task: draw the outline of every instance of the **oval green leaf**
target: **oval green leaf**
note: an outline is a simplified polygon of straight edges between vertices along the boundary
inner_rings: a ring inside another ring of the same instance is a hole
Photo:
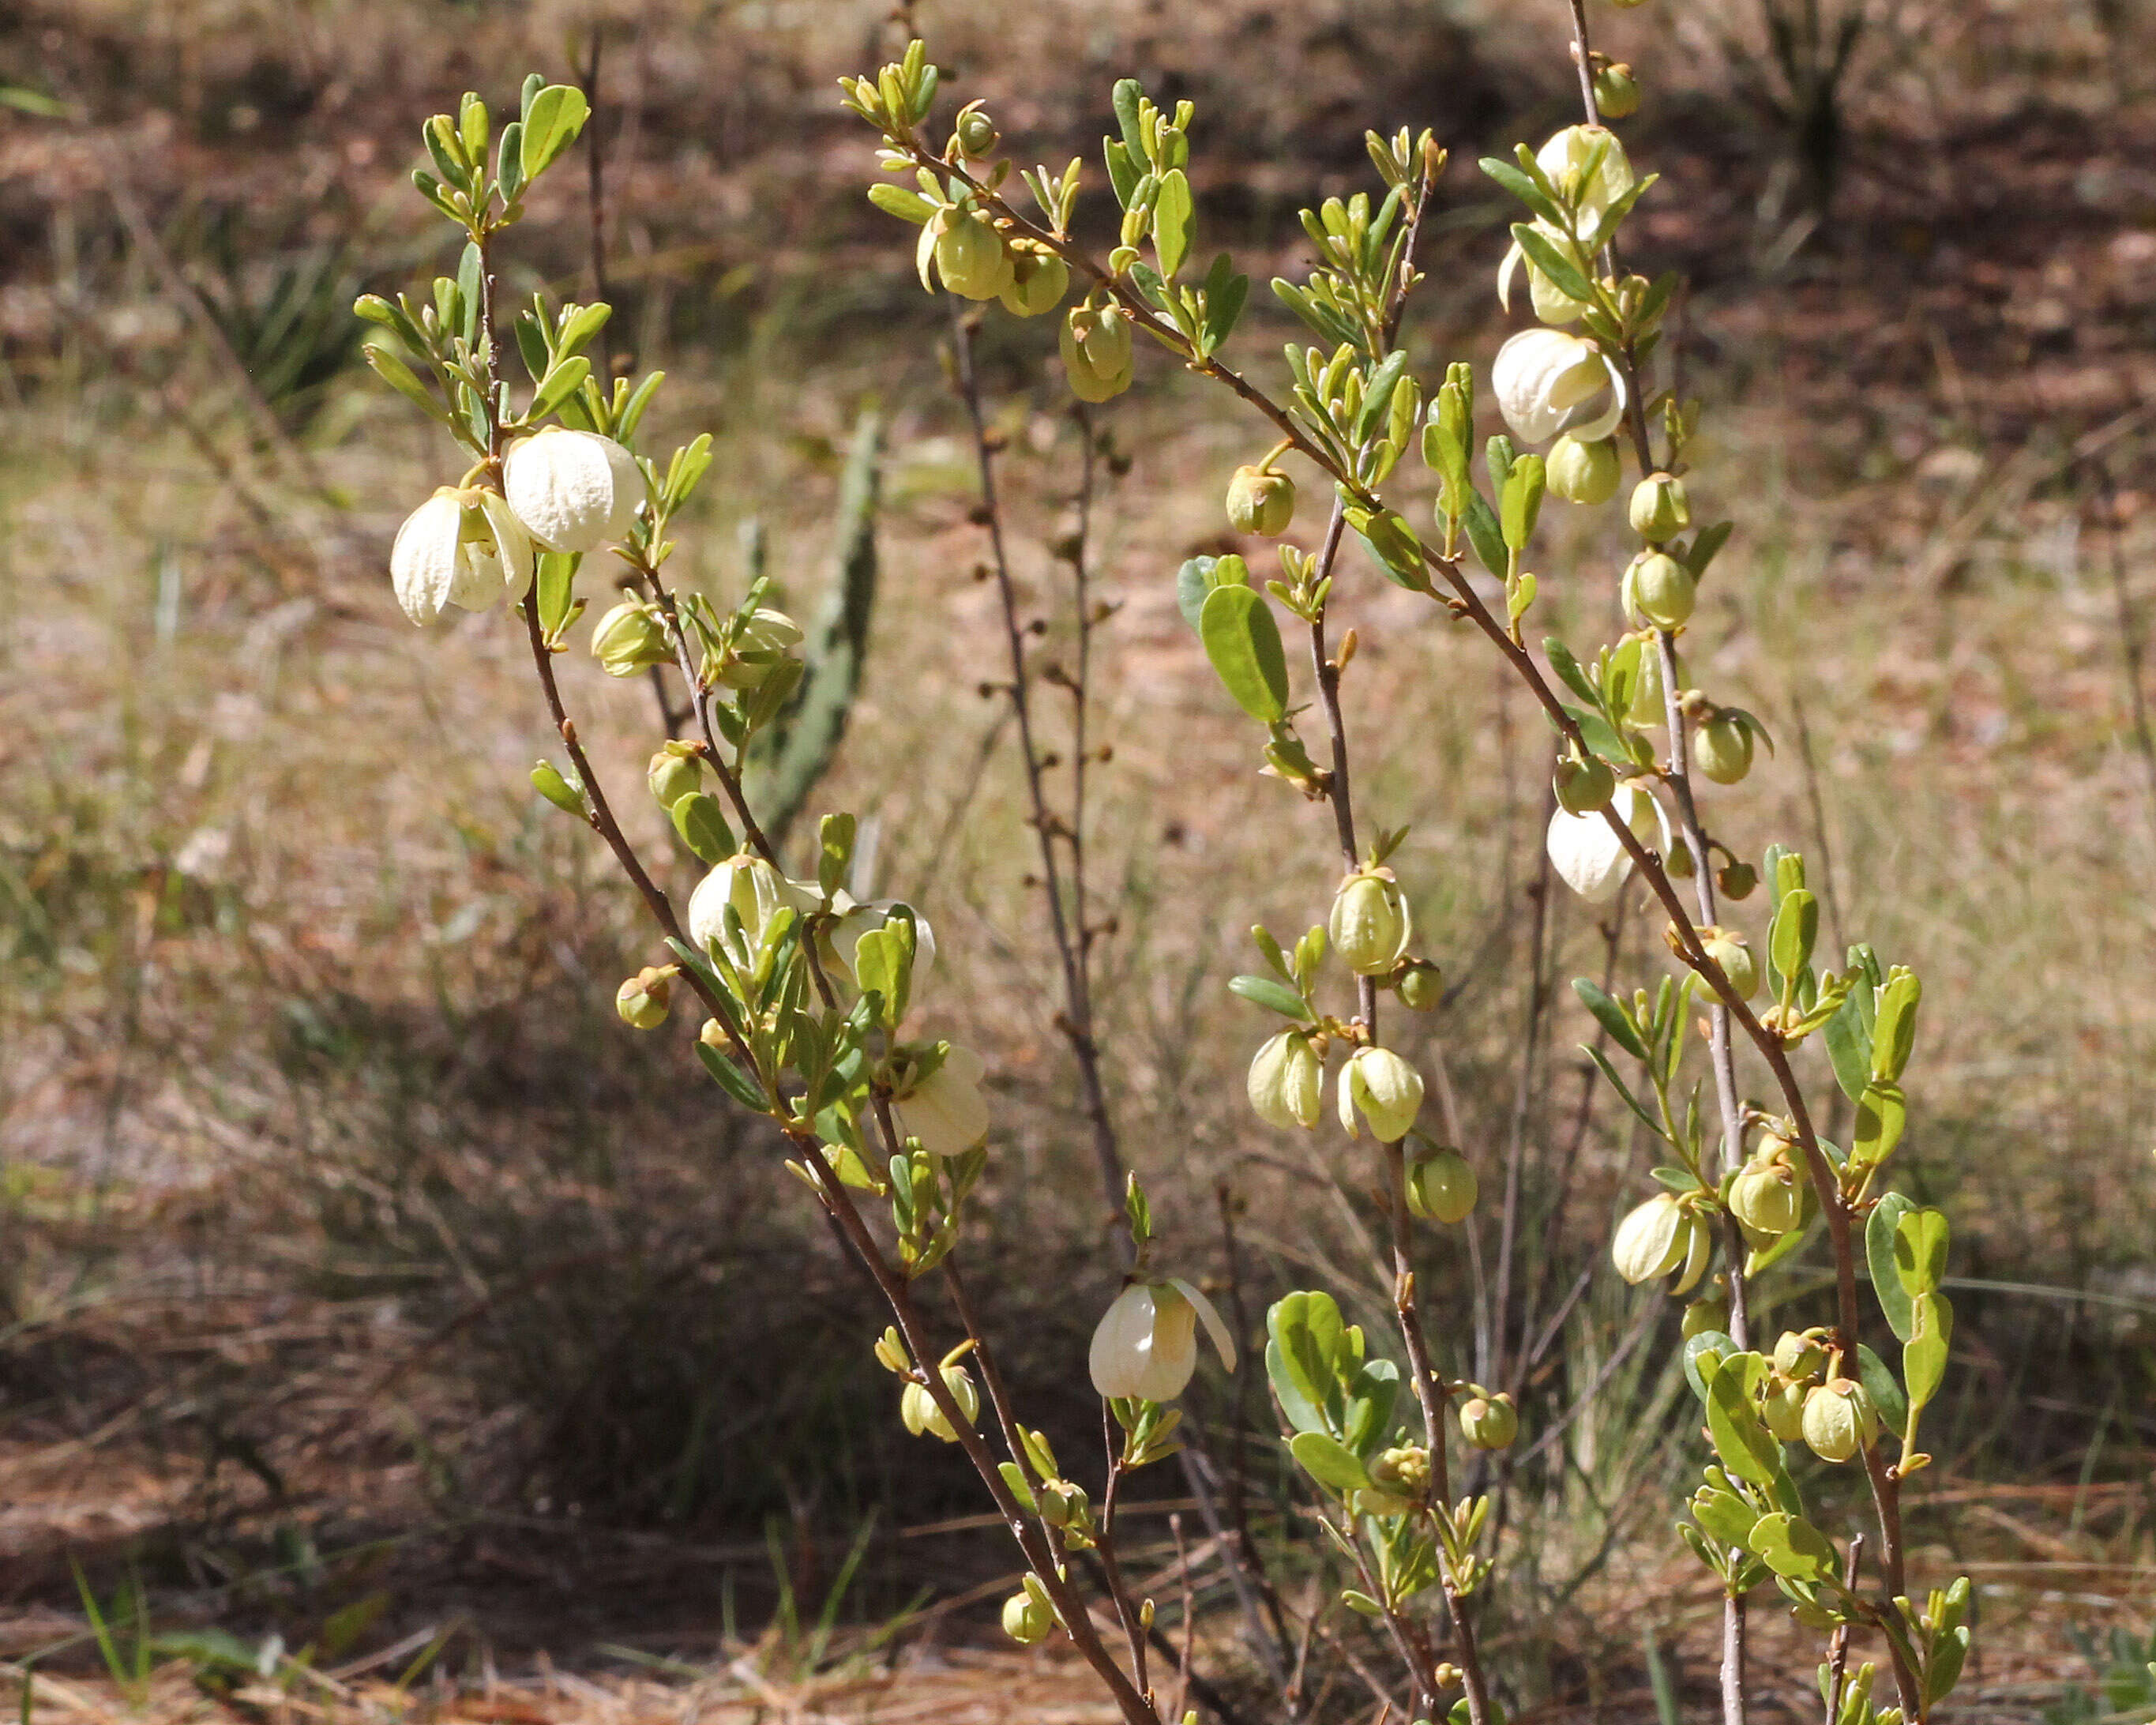
[[[1265,598],[1249,587],[1218,587],[1206,598],[1200,614],[1199,632],[1207,656],[1231,696],[1250,716],[1265,724],[1276,723],[1286,716],[1288,689],[1285,656],[1279,630]]]

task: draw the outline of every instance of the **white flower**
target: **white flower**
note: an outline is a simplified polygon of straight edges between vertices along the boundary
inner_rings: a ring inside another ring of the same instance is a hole
[[[1629,1213],[1619,1224],[1611,1245],[1612,1259],[1622,1278],[1635,1286],[1671,1272],[1684,1260],[1691,1240],[1687,1215],[1672,1194],[1663,1190]]]
[[[588,432],[550,426],[511,447],[503,464],[504,490],[510,506],[533,538],[552,550],[585,553],[626,535],[646,494],[643,476],[629,451],[612,439]]]
[[[1321,1112],[1323,1068],[1306,1034],[1293,1029],[1280,1032],[1263,1044],[1253,1059],[1245,1081],[1248,1097],[1260,1118],[1277,1128],[1315,1127]]]
[[[1548,832],[1547,848],[1553,866],[1568,887],[1590,903],[1604,903],[1613,898],[1631,869],[1631,859],[1602,812],[1573,815],[1559,808],[1553,813]],[[1659,842],[1666,850],[1669,841],[1666,817],[1653,794],[1625,783],[1615,789],[1609,808],[1645,843]]]
[[[859,941],[863,936],[882,928],[897,911],[904,911],[912,920],[916,945],[911,977],[916,985],[932,970],[937,948],[932,927],[912,906],[894,898],[860,903],[842,889],[834,895],[828,908],[836,920],[828,927],[819,950],[828,968],[841,966],[849,976],[855,976]],[[814,883],[789,882],[795,891],[807,896],[808,909],[820,904],[819,890]]]
[[[404,520],[393,542],[390,559],[393,589],[401,608],[415,624],[432,623],[449,603],[476,611],[505,598],[520,598],[531,583],[534,553],[524,530],[500,495],[486,489],[443,487]]]
[[[1342,1127],[1353,1137],[1358,1135],[1357,1109],[1379,1142],[1390,1143],[1403,1138],[1412,1127],[1424,1100],[1424,1083],[1414,1068],[1396,1052],[1379,1046],[1358,1049],[1342,1072],[1337,1091],[1338,1112]]]
[[[1089,1373],[1097,1393],[1106,1399],[1136,1399],[1154,1402],[1169,1401],[1180,1394],[1194,1373],[1197,1360],[1195,1325],[1201,1317],[1224,1368],[1232,1373],[1237,1365],[1235,1343],[1211,1302],[1188,1281],[1173,1277],[1163,1282],[1137,1282],[1122,1290],[1096,1327],[1089,1349]]]
[[[778,908],[793,901],[789,884],[762,859],[744,853],[717,864],[696,888],[689,902],[687,922],[690,942],[703,951],[716,941],[738,965],[749,963],[760,947],[764,924]],[[728,942],[724,912],[730,905],[740,922],[742,939],[738,943]]]
[[[1503,417],[1515,435],[1527,443],[1543,443],[1566,433],[1585,443],[1609,435],[1622,418],[1627,398],[1621,375],[1594,343],[1558,330],[1539,328],[1517,332],[1502,345],[1492,367],[1492,382]]]
[[[1581,243],[1577,246],[1550,223],[1537,218],[1532,223],[1534,230],[1589,277],[1594,274],[1593,255],[1604,241],[1602,220],[1614,203],[1631,188],[1635,180],[1622,145],[1607,128],[1576,126],[1564,129],[1548,141],[1537,155],[1537,164],[1565,198],[1576,193],[1576,224]],[[1530,289],[1536,315],[1548,324],[1566,324],[1575,321],[1585,313],[1588,305],[1563,294],[1540,270],[1529,266]],[[1525,259],[1522,247],[1516,241],[1501,264],[1497,285],[1500,301],[1509,309],[1512,279]],[[1599,158],[1592,177],[1583,177],[1589,162],[1599,153]]]
[[[990,1122],[989,1108],[978,1087],[985,1069],[980,1057],[969,1050],[945,1043],[943,1059],[932,1072],[893,1097],[893,1107],[902,1135],[917,1140],[921,1149],[933,1156],[957,1156],[973,1148],[985,1139]]]

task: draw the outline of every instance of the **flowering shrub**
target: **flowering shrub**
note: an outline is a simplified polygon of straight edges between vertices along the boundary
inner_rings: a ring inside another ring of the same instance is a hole
[[[1439,965],[1419,946],[1395,830],[1358,811],[1346,698],[1358,639],[1336,616],[1370,569],[1483,639],[1548,717],[1553,757],[1550,867],[1584,899],[1608,901],[1636,877],[1662,916],[1675,972],[1620,993],[1579,980],[1601,1073],[1656,1147],[1658,1191],[1616,1226],[1611,1255],[1624,1281],[1686,1298],[1682,1364],[1712,1449],[1679,1535],[1722,1585],[1724,1717],[1745,1716],[1748,1610],[1769,1586],[1827,1645],[1819,1678],[1829,1725],[1925,1720],[1953,1689],[1968,1647],[1969,1582],[1917,1595],[1906,1572],[1899,1500],[1948,1359],[1944,1219],[1887,1189],[1920,1000],[1917,978],[1859,945],[1827,969],[1802,856],[1770,846],[1755,867],[1713,839],[1696,789],[1744,781],[1765,728],[1700,689],[1677,650],[1731,527],[1696,521],[1686,471],[1701,409],[1656,382],[1675,280],[1630,274],[1620,252],[1626,218],[1653,187],[1606,125],[1639,101],[1635,76],[1593,52],[1578,0],[1572,9],[1584,121],[1482,168],[1522,210],[1496,280],[1506,302],[1524,270],[1535,323],[1503,343],[1489,382],[1507,430],[1476,446],[1476,376],[1460,362],[1426,386],[1397,341],[1442,152],[1428,133],[1368,140],[1382,190],[1302,213],[1317,265],[1273,290],[1318,339],[1288,350],[1289,393],[1275,398],[1224,359],[1249,290],[1225,254],[1198,270],[1189,103],[1166,110],[1125,80],[1104,153],[1121,232],[1105,259],[1072,239],[1082,165],[1016,175],[981,104],[931,131],[942,81],[921,42],[844,94],[881,141],[875,205],[916,228],[921,285],[1024,318],[1060,313],[1063,374],[1081,402],[1111,402],[1155,349],[1240,398],[1277,441],[1233,477],[1224,507],[1238,532],[1280,539],[1298,514],[1297,472],[1327,497],[1317,549],[1281,542],[1278,577],[1259,583],[1239,556],[1194,558],[1177,575],[1177,598],[1229,698],[1260,728],[1264,773],[1330,811],[1342,879],[1328,907],[1291,942],[1255,930],[1261,967],[1228,986],[1276,1021],[1249,1066],[1249,1103],[1273,1127],[1323,1132],[1328,1081],[1342,1133],[1368,1137],[1388,1217],[1396,1349],[1346,1322],[1330,1291],[1291,1292],[1265,1315],[1265,1368],[1286,1450],[1307,1480],[1312,1515],[1353,1578],[1339,1595],[1397,1657],[1419,1717],[1495,1725],[1506,1686],[1476,1635],[1502,1557],[1477,1460],[1520,1440],[1517,1382],[1487,1389],[1436,1346],[1416,1266],[1477,1204],[1474,1163],[1426,1124],[1424,1075],[1387,1036],[1392,1011],[1442,1005]],[[390,555],[397,598],[414,622],[506,601],[567,758],[534,768],[536,791],[593,830],[644,901],[668,952],[620,986],[622,1018],[650,1029],[686,994],[703,1019],[696,1052],[728,1098],[769,1120],[797,1173],[877,1284],[893,1321],[874,1346],[907,1430],[962,1448],[1018,1545],[1028,1574],[1002,1620],[1019,1642],[1066,1634],[1132,1725],[1162,1717],[1152,1603],[1132,1597],[1117,1556],[1116,1499],[1127,1476],[1171,1454],[1202,1327],[1231,1372],[1239,1343],[1193,1282],[1155,1264],[1151,1203],[1134,1178],[1125,1189],[1132,1260],[1087,1358],[1108,1439],[1099,1499],[1014,1406],[959,1271],[966,1205],[987,1164],[992,1117],[974,1051],[912,1034],[915,1004],[932,985],[933,933],[911,906],[852,896],[853,817],[824,816],[808,875],[789,877],[742,787],[743,762],[798,685],[802,634],[756,581],[729,611],[667,579],[674,524],[711,460],[707,437],[666,456],[639,451],[638,429],[660,380],[601,377],[586,356],[607,305],[496,305],[495,253],[527,188],[575,141],[586,112],[578,91],[533,80],[500,133],[478,97],[428,121],[418,190],[467,236],[460,269],[423,300],[363,299],[358,311],[391,335],[370,362],[465,449],[468,470],[415,510]],[[589,638],[606,671],[677,677],[690,721],[652,757],[647,787],[709,871],[680,916],[625,834],[565,707],[554,668],[597,583],[622,589]],[[1589,654],[1527,634],[1543,585],[1529,566],[1545,501],[1609,507],[1630,462],[1630,562],[1599,581],[1628,627]],[[1835,1267],[1826,1321],[1768,1339],[1753,1322],[1752,1281],[1817,1231]],[[1876,1527],[1838,1543],[1813,1515],[1791,1445],[1866,1481]],[[1291,1718],[1299,1707],[1286,1607],[1245,1545],[1249,1612]],[[1806,1045],[1856,1107],[1846,1147],[1815,1130]],[[941,1336],[914,1291],[932,1274],[946,1282],[963,1333]],[[1401,465],[1416,454],[1435,483],[1427,529],[1412,524]],[[1882,1650],[1886,1680],[1849,1659],[1853,1634]],[[1758,944],[1722,918],[1758,896]],[[1116,1635],[1088,1612],[1088,1579],[1106,1590]],[[1748,1049],[1763,1101],[1741,1087],[1738,1049]],[[1690,1072],[1696,1010],[1705,1030],[1705,1073]],[[1393,1681],[1350,1661],[1382,1702]]]

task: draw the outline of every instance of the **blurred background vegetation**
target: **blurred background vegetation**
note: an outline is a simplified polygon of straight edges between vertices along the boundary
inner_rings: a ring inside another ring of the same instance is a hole
[[[812,806],[857,809],[874,870],[933,919],[943,1027],[989,1054],[998,1117],[975,1275],[1024,1401],[1075,1444],[1093,1419],[1082,1345],[1116,1265],[1065,1047],[1006,708],[966,444],[942,371],[943,315],[910,268],[911,239],[862,199],[867,139],[837,108],[832,80],[880,59],[892,26],[854,0],[32,0],[0,8],[0,1656],[89,1656],[74,1563],[98,1596],[137,1587],[161,1624],[365,1650],[456,1628],[458,1658],[544,1652],[587,1669],[677,1656],[700,1670],[789,1612],[958,1641],[1008,1568],[968,1475],[906,1436],[866,1344],[880,1327],[770,1146],[732,1118],[687,1060],[680,1027],[629,1032],[608,1004],[650,949],[588,835],[531,795],[543,720],[516,644],[486,617],[417,635],[394,610],[385,550],[398,520],[436,483],[447,452],[357,364],[362,289],[391,291],[448,259],[406,177],[425,115],[472,87],[506,105],[526,69],[594,81],[616,352],[672,379],[647,442],[711,428],[720,455],[680,562],[736,593],[762,534],[788,604],[807,616],[827,595],[839,487],[857,416],[887,426],[871,649],[844,744]],[[1994,1661],[1976,1691],[1999,1717],[2107,1703],[2062,1684],[2149,1635],[2156,1610],[2156,778],[2143,658],[2156,600],[2156,16],[2124,0],[1660,0],[1598,15],[1599,45],[1640,67],[1646,101],[1625,133],[1663,179],[1635,220],[1651,268],[1688,272],[1680,364],[1712,406],[1693,485],[1739,525],[1693,625],[1716,695],[1760,713],[1781,746],[1723,800],[1723,836],[1754,855],[1770,838],[1806,850],[1835,942],[1867,938],[1927,983],[1905,1182],[1955,1219],[1958,1363],[1917,1494],[1918,1565],[1976,1577]],[[1574,1046],[1590,1032],[1563,983],[1603,961],[1593,916],[1540,890],[1541,727],[1471,644],[1373,582],[1353,594],[1369,807],[1415,829],[1399,862],[1452,996],[1416,1051],[1448,1072],[1486,1195],[1521,1168],[1526,1286],[1563,1312],[1528,1390],[1531,1409],[1620,1386],[1509,1484],[1512,1584],[1497,1635],[1525,1703],[1645,1707],[1640,1636],[1697,1683],[1714,1602],[1666,1536],[1688,1445],[1666,1302],[1638,1300],[1594,1267],[1612,1213],[1645,1189],[1621,1111],[1600,1099]],[[1337,1146],[1326,1164],[1250,1117],[1240,1073],[1262,1027],[1221,984],[1247,963],[1246,929],[1294,930],[1329,897],[1323,816],[1255,774],[1235,721],[1174,611],[1175,567],[1226,548],[1218,498],[1268,439],[1189,380],[1142,367],[1104,422],[1131,466],[1101,502],[1097,584],[1117,607],[1096,659],[1103,773],[1093,875],[1111,901],[1099,996],[1111,1106],[1178,1261],[1248,1309],[1299,1279],[1373,1298],[1363,1230],[1374,1211]],[[1365,126],[1432,126],[1454,153],[1409,328],[1419,369],[1488,358],[1505,208],[1471,162],[1571,117],[1558,0],[922,0],[919,22],[966,95],[986,95],[1021,162],[1093,159],[1114,77],[1196,101],[1204,233],[1259,280],[1301,271],[1296,207],[1366,187]],[[1065,630],[1055,540],[1079,470],[1050,329],[991,318],[982,336],[1023,572],[1052,660]],[[556,175],[520,231],[511,285],[591,296],[593,233],[581,173]],[[567,671],[588,739],[632,785],[652,744],[649,699],[582,656]],[[1603,638],[1618,547],[1556,523],[1543,591],[1576,640]],[[1494,1204],[1469,1261],[1440,1259],[1441,1309],[1486,1314]],[[1221,1381],[1193,1389],[1193,1416],[1221,1453],[1253,1414]],[[1240,362],[1276,383],[1289,331],[1264,295]],[[1250,1453],[1260,1531],[1292,1531],[1262,1435]],[[1804,1254],[1769,1291],[1796,1320],[1817,1296]],[[1645,918],[1623,927],[1632,973],[1656,963]]]

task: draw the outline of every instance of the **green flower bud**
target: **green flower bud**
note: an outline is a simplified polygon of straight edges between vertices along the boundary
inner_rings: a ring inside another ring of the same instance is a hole
[[[1774,1368],[1781,1376],[1800,1384],[1810,1382],[1823,1370],[1827,1360],[1827,1352],[1815,1333],[1785,1331],[1779,1338],[1771,1360]]]
[[[1004,1631],[1018,1645],[1029,1647],[1043,1640],[1053,1630],[1055,1624],[1052,1610],[1029,1593],[1022,1591],[1009,1597],[1002,1608],[1001,1620]]]
[[[1082,401],[1096,403],[1109,400],[1129,388],[1132,374],[1131,321],[1127,314],[1113,305],[1075,307],[1066,320],[1060,336],[1060,353],[1072,392]]]
[[[1246,1081],[1247,1094],[1254,1109],[1266,1123],[1281,1128],[1315,1127],[1321,1114],[1323,1068],[1306,1033],[1292,1029],[1282,1031],[1263,1044],[1251,1062]]]
[[[1409,1445],[1386,1448],[1367,1466],[1369,1476],[1380,1487],[1409,1497],[1418,1497],[1426,1489],[1430,1476],[1430,1453],[1420,1445]]]
[[[978,300],[997,298],[1014,277],[1014,264],[1002,238],[984,213],[977,211],[948,212],[937,218],[942,226],[933,244],[937,271],[947,288],[965,298]]]
[[[582,791],[571,784],[550,762],[542,760],[534,766],[530,776],[534,788],[550,803],[566,812],[581,817],[586,813]]]
[[[1471,1445],[1484,1450],[1501,1450],[1510,1446],[1518,1434],[1518,1419],[1510,1395],[1502,1393],[1491,1398],[1478,1386],[1470,1386],[1476,1393],[1459,1406],[1458,1417],[1462,1433]]]
[[[1620,1222],[1612,1240],[1612,1260],[1621,1277],[1635,1286],[1666,1274],[1682,1262],[1688,1243],[1687,1217],[1675,1195],[1664,1190],[1634,1209]]]
[[[1069,270],[1062,257],[1037,241],[1021,239],[1011,242],[1012,280],[998,295],[1000,304],[1015,316],[1031,317],[1045,314],[1059,304],[1068,288]]]
[[[1458,1151],[1446,1147],[1411,1164],[1405,1172],[1407,1204],[1412,1214],[1449,1225],[1460,1222],[1472,1211],[1479,1196],[1479,1182],[1472,1167]]]
[[[1875,1406],[1859,1382],[1838,1376],[1811,1389],[1805,1398],[1801,1422],[1802,1438],[1818,1456],[1831,1463],[1845,1462],[1876,1440],[1881,1424]]]
[[[1392,985],[1403,1004],[1417,1012],[1435,1011],[1442,1004],[1444,993],[1441,971],[1438,966],[1426,960],[1410,960],[1397,972]]]
[[[1794,1230],[1800,1217],[1800,1205],[1794,1171],[1784,1158],[1757,1156],[1745,1164],[1730,1183],[1729,1209],[1748,1229],[1757,1234],[1775,1239]]]
[[[1698,726],[1692,740],[1692,762],[1699,772],[1718,784],[1734,784],[1747,777],[1753,761],[1754,742],[1751,727],[1740,717],[1721,711]]]
[[[1338,1111],[1342,1127],[1352,1138],[1358,1135],[1357,1110],[1380,1142],[1393,1142],[1404,1137],[1413,1126],[1424,1099],[1424,1083],[1413,1065],[1391,1050],[1366,1046],[1353,1055],[1342,1076],[1338,1090]]]
[[[1700,931],[1705,953],[1720,967],[1739,998],[1749,1001],[1757,993],[1760,983],[1757,963],[1743,934],[1711,925]]]
[[[803,631],[792,618],[774,608],[758,607],[737,635],[732,647],[716,670],[716,679],[726,687],[745,692],[761,687],[787,657],[789,649],[803,640]]]
[[[618,1014],[624,1022],[634,1028],[647,1030],[657,1029],[667,1020],[670,1008],[670,978],[675,973],[671,967],[664,968],[647,967],[621,984],[615,999]]]
[[[1808,1392],[1802,1382],[1770,1378],[1761,1410],[1765,1425],[1778,1440],[1786,1443],[1798,1441],[1802,1438],[1804,1410]]]
[[[595,625],[591,644],[592,653],[609,676],[629,677],[649,666],[672,663],[674,654],[663,618],[654,605],[633,599],[622,602],[606,613]]]
[[[1756,888],[1758,879],[1756,871],[1748,862],[1732,861],[1717,873],[1717,881],[1723,895],[1732,901],[1740,901],[1748,897]]]
[[[1090,1526],[1090,1498],[1084,1487],[1074,1482],[1059,1479],[1043,1482],[1034,1493],[1043,1519],[1058,1529],[1077,1528],[1082,1530]]]
[[[1559,758],[1553,777],[1553,788],[1559,806],[1569,814],[1589,815],[1609,805],[1615,790],[1615,778],[1613,768],[1598,756],[1583,757],[1575,748]]]
[[[1594,77],[1594,86],[1596,105],[1604,119],[1624,119],[1636,111],[1640,103],[1640,91],[1629,64],[1620,63],[1605,67]]]
[[[1568,434],[1559,437],[1549,450],[1546,465],[1546,482],[1548,491],[1573,504],[1595,506],[1607,503],[1614,495],[1620,478],[1620,461],[1614,441],[1609,437],[1584,443]]]
[[[699,752],[692,745],[676,740],[669,742],[650,757],[646,779],[650,792],[662,809],[670,811],[683,798],[697,793],[701,788],[701,762]]]
[[[1691,519],[1686,490],[1681,480],[1665,472],[1650,475],[1636,485],[1629,506],[1629,519],[1635,531],[1649,542],[1659,544],[1669,541],[1690,524]]]
[[[1696,605],[1697,582],[1688,567],[1665,552],[1645,552],[1629,566],[1623,578],[1621,593],[1625,615],[1636,626],[1675,630],[1689,619]]]
[[[1226,512],[1231,526],[1240,532],[1274,538],[1285,531],[1293,519],[1296,499],[1296,488],[1290,476],[1264,467],[1247,465],[1237,467],[1226,495]]]
[[[1411,916],[1394,877],[1388,869],[1361,870],[1347,877],[1336,893],[1328,919],[1328,932],[1332,945],[1349,968],[1362,975],[1378,976],[1391,972],[1404,953],[1412,933]]]
[[[1726,1296],[1717,1291],[1703,1295],[1686,1307],[1681,1320],[1681,1334],[1686,1340],[1696,1335],[1727,1331],[1729,1317],[1729,1306]]]
[[[968,158],[977,160],[993,153],[999,141],[999,133],[988,114],[977,104],[970,104],[956,116],[953,136],[963,155]]]
[[[1638,657],[1639,674],[1635,682],[1626,716],[1636,726],[1662,726],[1667,721],[1660,652],[1656,640],[1650,634],[1642,639]]]

